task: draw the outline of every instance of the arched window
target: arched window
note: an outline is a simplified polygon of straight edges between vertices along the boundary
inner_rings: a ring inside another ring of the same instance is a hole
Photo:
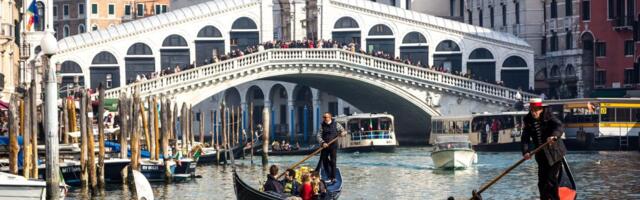
[[[585,32],[581,37],[582,46],[583,50],[594,50],[594,39],[592,34],[588,32]]]
[[[359,26],[358,24],[353,18],[349,17],[343,17],[339,19],[338,19],[334,25],[334,29],[347,28],[359,28]]]
[[[574,76],[575,74],[575,70],[572,64],[568,64],[566,68],[565,69],[565,76]]]
[[[84,24],[80,24],[78,27],[78,33],[84,33],[86,31],[85,28]]]
[[[255,22],[249,18],[247,17],[241,17],[233,22],[232,27],[232,29],[257,29],[257,26]]]
[[[511,56],[505,60],[502,67],[505,68],[510,68],[523,67],[527,67],[527,64],[525,60],[518,56]]]
[[[163,47],[172,46],[187,46],[187,42],[186,41],[182,36],[175,34],[174,34],[165,38],[162,45]]]
[[[128,48],[127,55],[152,55],[152,51],[150,47],[147,45],[143,43],[136,43],[132,45]]]
[[[95,56],[94,57],[92,61],[92,64],[117,64],[117,61],[114,55],[106,51],[102,51]]]
[[[488,50],[484,48],[478,48],[471,52],[470,56],[469,57],[470,61],[472,59],[494,59],[494,58],[491,52]]]
[[[417,43],[427,43],[425,36],[418,32],[411,32],[404,36],[402,43],[404,44]]]
[[[64,61],[61,65],[60,73],[63,74],[77,73],[80,74],[82,73],[82,69],[81,69],[80,65],[73,61]]]
[[[198,37],[222,37],[222,35],[221,33],[216,27],[212,26],[207,26],[203,28],[198,32],[197,38]]]
[[[372,27],[369,32],[369,36],[374,36],[389,35],[393,35],[393,33],[389,27],[385,25],[379,24]]]
[[[34,31],[44,31],[45,25],[44,27],[45,17],[45,6],[43,2],[41,1],[37,1],[36,5],[38,13],[39,14],[38,17],[34,23]]]
[[[450,40],[446,40],[439,43],[436,48],[436,51],[460,51],[460,47],[454,42]]]
[[[70,33],[69,27],[68,25],[64,25],[63,30],[63,37],[68,37]]]

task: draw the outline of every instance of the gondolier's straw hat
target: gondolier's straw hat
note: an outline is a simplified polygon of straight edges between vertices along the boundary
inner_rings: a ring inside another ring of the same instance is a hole
[[[530,107],[541,107],[543,106],[542,101],[542,99],[540,98],[531,98],[529,104],[530,102]]]

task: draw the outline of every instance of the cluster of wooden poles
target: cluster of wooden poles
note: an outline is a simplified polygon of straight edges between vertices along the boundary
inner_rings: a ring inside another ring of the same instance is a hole
[[[37,151],[38,141],[38,128],[39,118],[37,114],[36,89],[35,81],[31,81],[31,86],[27,90],[25,94],[21,97],[16,94],[11,96],[9,112],[9,143],[10,173],[14,174],[18,174],[18,155],[20,148],[18,141],[19,136],[23,136],[23,142],[22,146],[23,152],[23,168],[22,175],[26,178],[38,178],[39,174],[37,165],[38,161],[38,155]]]

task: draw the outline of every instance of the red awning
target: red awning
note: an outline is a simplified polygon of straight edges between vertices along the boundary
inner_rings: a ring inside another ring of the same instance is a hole
[[[9,109],[9,103],[2,101],[0,101],[0,110],[4,111]]]

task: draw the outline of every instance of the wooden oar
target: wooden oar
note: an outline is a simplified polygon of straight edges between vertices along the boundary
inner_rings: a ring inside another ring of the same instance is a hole
[[[472,196],[471,200],[481,199],[477,197],[479,197],[481,193],[490,187],[503,177],[509,173],[514,169],[527,160],[523,157],[517,162],[511,166],[506,170],[498,176],[494,178],[489,182],[485,184],[477,191],[474,190],[472,193]],[[536,154],[537,152],[541,151],[544,147],[549,145],[553,141],[547,141],[547,142],[543,144],[529,153],[532,156]],[[557,142],[557,139],[552,140]]]
[[[321,146],[319,148],[310,154],[287,169],[294,169],[299,165],[304,162],[318,153],[325,148]],[[332,144],[340,138],[342,136],[337,136],[337,137],[333,139],[329,142],[327,146],[331,145]],[[279,179],[286,173],[286,169],[285,171],[276,177],[276,179]]]

